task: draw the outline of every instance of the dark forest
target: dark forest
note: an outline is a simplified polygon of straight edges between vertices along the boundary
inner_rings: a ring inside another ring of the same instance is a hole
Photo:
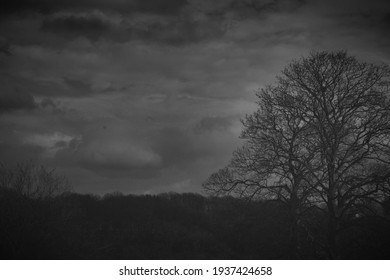
[[[299,250],[291,250],[288,209],[279,201],[247,201],[229,197],[206,197],[198,194],[188,193],[184,194],[170,193],[155,195],[124,195],[120,193],[107,194],[102,197],[90,194],[80,194],[67,192],[57,196],[35,199],[19,193],[13,189],[0,188],[0,247],[2,259],[202,259],[327,259],[327,254],[323,245],[326,223],[321,212],[313,210],[307,211],[304,217],[306,226],[299,228]],[[344,228],[338,239],[339,256],[343,259],[390,259],[389,247],[390,224],[387,219],[390,213],[390,200],[383,204],[383,215],[372,217],[368,215],[357,217]]]

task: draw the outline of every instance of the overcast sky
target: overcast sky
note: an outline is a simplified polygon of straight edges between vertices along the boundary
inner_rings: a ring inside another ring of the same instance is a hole
[[[273,82],[276,75],[291,61],[306,55],[312,50],[346,50],[363,61],[390,63],[390,6],[388,0],[212,0],[3,0],[0,15],[0,160],[7,165],[29,159],[54,167],[69,178],[75,191],[101,194],[116,191],[126,193],[201,192],[201,184],[211,174],[227,164],[233,152],[240,144],[241,118],[255,110],[255,90]]]

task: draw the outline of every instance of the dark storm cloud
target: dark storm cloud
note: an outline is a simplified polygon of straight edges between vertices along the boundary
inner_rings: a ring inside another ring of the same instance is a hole
[[[316,13],[321,12],[325,14],[337,14],[341,15],[352,14],[363,14],[367,15],[372,14],[380,14],[385,13],[390,9],[388,0],[374,0],[370,1],[362,0],[342,0],[344,1],[336,0],[330,0],[326,1],[318,0],[307,0],[306,5]]]
[[[73,38],[82,35],[88,38],[93,41],[97,40],[101,35],[110,31],[110,23],[106,21],[100,17],[96,14],[65,14],[61,15],[50,16],[44,19],[41,27],[43,31],[47,31],[51,32],[56,33],[63,36]]]
[[[61,10],[82,10],[95,9],[116,11],[123,13],[140,12],[149,13],[168,14],[175,13],[179,10],[186,4],[186,0],[155,0],[151,1],[141,0],[69,0],[60,0],[56,1],[50,0],[5,0],[3,3],[2,8],[0,13],[17,13],[28,10],[35,11],[46,14],[55,12]]]
[[[311,19],[313,26],[307,27],[311,32],[312,39],[320,41],[322,48],[337,49],[343,48],[349,50],[359,48],[369,47],[369,45],[375,45],[379,48],[388,48],[390,44],[390,38],[388,35],[389,26],[386,22],[386,18],[390,11],[390,2],[387,0],[375,0],[371,1],[357,0],[346,0],[342,1],[332,0],[328,1],[310,0],[306,7],[304,16],[309,19],[310,14],[316,15],[317,19]],[[324,38],[333,37],[333,42]],[[388,52],[385,49],[384,53]],[[358,39],[360,36],[360,42]]]
[[[31,110],[35,108],[36,104],[33,96],[26,92],[15,87],[3,85],[0,88],[0,113],[8,111],[19,110]]]
[[[156,136],[155,150],[160,154],[163,160],[165,166],[178,166],[189,163],[191,160],[195,160],[198,154],[189,134],[185,130],[173,127],[165,127],[158,132]]]
[[[225,25],[219,21],[211,20],[200,22],[194,21],[190,19],[181,19],[173,18],[175,19],[170,19],[164,22],[150,22],[128,28],[128,38],[150,42],[164,43],[174,45],[180,45],[199,42],[205,40],[213,39],[214,40],[219,38],[224,35],[227,30]]]
[[[284,9],[290,9],[304,4],[305,0],[232,0],[212,1],[206,0],[200,1],[178,0],[87,0],[61,0],[57,1],[47,0],[4,0],[2,6],[1,13],[16,13],[28,10],[47,14],[62,10],[87,10],[91,9],[108,10],[123,13],[150,13],[167,15],[180,13],[183,9],[191,5],[200,6],[208,6],[208,15],[220,15],[230,11],[235,11],[241,14],[246,13],[257,13],[271,10],[272,11]]]
[[[110,161],[104,162],[100,161],[95,158],[85,158],[81,161],[76,163],[80,167],[94,173],[99,176],[109,178],[122,178],[143,179],[147,179],[154,178],[161,175],[160,170],[162,168],[153,165],[147,166],[138,166],[135,164],[131,164],[123,162],[116,158],[112,155],[110,155]]]
[[[28,146],[23,144],[19,142],[17,138],[12,139],[10,136],[6,141],[2,140],[0,143],[0,148],[1,162],[11,165],[25,161],[33,159],[37,159],[44,150],[42,147],[34,146]]]
[[[214,141],[213,136],[213,132],[216,138],[229,136],[235,141],[234,136],[226,130],[233,124],[228,119],[216,117],[214,118],[205,118],[195,125],[193,129],[174,127],[165,127],[159,131],[154,135],[155,139],[152,145],[153,149],[161,156],[162,162],[162,168],[174,168],[185,169],[191,166],[198,161],[210,157],[218,157],[220,152],[219,148],[225,144],[220,143],[219,147],[208,145],[204,142],[212,143]]]
[[[197,133],[212,132],[210,131],[220,130],[225,131],[230,125],[231,127],[232,123],[230,119],[221,117],[206,117],[199,121],[194,127],[194,132]]]
[[[383,20],[383,22],[389,26],[390,26],[390,13],[386,13],[388,14],[384,15]]]
[[[4,54],[8,56],[11,56],[12,52],[11,54],[11,47],[8,41],[4,38],[0,37],[0,55]]]
[[[165,14],[178,13],[182,7],[183,8],[186,4],[187,0],[154,0],[150,1],[140,0],[136,0],[132,2],[130,10],[131,11],[135,11],[148,13]]]
[[[4,164],[8,164],[12,165],[16,163],[28,160],[37,159],[44,150],[44,148],[37,146],[29,145],[25,145],[22,135],[23,134],[20,130],[20,127],[16,127],[4,121],[4,115],[0,117],[0,125],[1,129],[0,138],[0,162]]]
[[[41,30],[45,32],[49,32],[56,35],[72,39],[82,36],[87,38],[92,41],[102,38],[120,42],[135,40],[175,45],[181,45],[189,43],[199,42],[203,40],[220,38],[227,30],[227,26],[224,22],[210,18],[200,21],[195,20],[187,17],[166,17],[148,18],[147,20],[135,18],[131,18],[124,21],[119,14],[107,14],[97,11],[88,13],[60,13],[54,14],[43,19]]]
[[[167,17],[161,20],[161,18],[149,19],[150,21],[136,22],[128,27],[128,32],[129,39],[136,39],[140,40],[165,43],[175,45],[180,45],[220,39],[228,32],[241,20],[251,18],[256,18],[262,15],[275,12],[294,9],[301,6],[304,2],[299,0],[249,0],[245,1],[237,0],[209,1],[188,1],[186,6],[175,16]]]
[[[228,11],[233,11],[239,16],[246,18],[251,16],[253,17],[257,17],[261,14],[265,13],[269,13],[283,11],[288,11],[293,10],[302,6],[306,4],[306,0],[248,0],[244,1],[240,0],[232,0],[229,6]]]
[[[71,96],[79,96],[81,97],[86,95],[91,92],[91,85],[85,81],[80,79],[63,78],[64,81],[67,86],[70,87],[70,91]]]
[[[382,18],[381,19],[381,28],[383,31],[384,36],[386,36],[389,40],[389,36],[387,36],[388,32],[390,28],[390,7],[388,13],[384,14]]]
[[[87,140],[80,143],[80,140],[71,141],[69,145],[57,152],[53,161],[60,166],[71,166],[87,170],[97,176],[105,178],[122,178],[143,179],[152,178],[160,175],[161,167],[162,169],[161,158],[157,154],[149,149],[131,143],[131,140],[120,139],[114,138],[94,141]]]
[[[4,40],[0,42],[0,93],[5,96],[7,112],[0,115],[0,158],[5,160],[37,158],[67,172],[77,191],[104,193],[113,189],[125,192],[199,191],[201,182],[212,172],[222,167],[229,161],[232,151],[242,142],[238,137],[242,128],[239,119],[256,110],[254,91],[273,81],[276,74],[292,59],[304,56],[312,49],[347,49],[357,56],[373,55],[374,60],[389,61],[388,35],[389,19],[388,1],[334,0],[189,0],[185,1],[65,0],[18,0],[0,13],[14,13],[0,18],[0,33]],[[10,48],[13,56],[6,55]]]
[[[66,111],[60,108],[58,103],[57,103],[50,98],[44,98],[39,102],[37,103],[42,110],[49,113],[59,115],[65,115],[66,113]]]
[[[220,38],[234,26],[235,22],[279,11],[287,11],[301,6],[304,2],[300,0],[228,0],[216,1],[162,0],[144,1],[140,0],[126,1],[122,0],[106,1],[95,1],[89,0],[73,1],[19,0],[17,6],[13,1],[6,4],[3,13],[10,12],[25,16],[32,11],[42,12],[41,26],[39,30],[68,39],[74,39],[80,37],[85,37],[94,42],[101,38],[122,42],[136,40],[180,46],[187,44],[196,43],[208,40],[216,40]],[[44,42],[49,45],[65,43],[42,36],[38,33],[33,36],[19,38],[18,41],[35,40]],[[19,24],[17,30],[23,31]]]

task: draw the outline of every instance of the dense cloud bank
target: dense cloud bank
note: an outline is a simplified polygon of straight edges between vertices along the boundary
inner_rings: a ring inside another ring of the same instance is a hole
[[[388,32],[390,9],[387,1],[377,0],[373,1],[261,0],[240,1],[236,0],[202,1],[181,0],[127,1],[118,0],[46,1],[19,0],[4,2],[1,10],[0,31],[0,158],[6,164],[31,159],[56,167],[71,179],[77,191],[101,193],[117,190],[125,192],[144,193],[200,191],[200,185],[210,173],[225,165],[234,149],[240,145],[241,118],[255,110],[255,91],[274,81],[279,71],[292,60],[308,54],[313,49],[337,50],[346,49],[363,60],[386,63],[390,61]]]

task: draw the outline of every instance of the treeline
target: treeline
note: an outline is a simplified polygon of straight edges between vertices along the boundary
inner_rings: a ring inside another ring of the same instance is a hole
[[[300,259],[326,259],[326,249],[322,247],[324,237],[325,217],[318,209],[308,210],[299,227],[299,242],[295,242],[300,248],[291,249],[289,212],[285,205],[276,201],[245,201],[229,197],[205,197],[198,194],[183,194],[169,193],[157,195],[124,195],[120,193],[107,194],[101,197],[95,195],[66,192],[53,197],[33,198],[9,188],[0,188],[0,250],[3,259]],[[383,215],[379,217],[364,216],[355,218],[344,230],[338,242],[342,258],[351,259],[389,259],[390,227],[387,218],[390,208],[388,202],[384,204]]]

